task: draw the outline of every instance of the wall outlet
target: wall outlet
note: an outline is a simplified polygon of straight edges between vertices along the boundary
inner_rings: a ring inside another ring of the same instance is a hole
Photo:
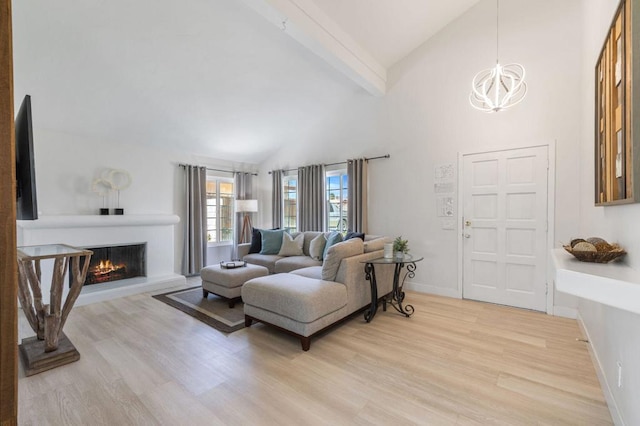
[[[617,382],[618,388],[621,388],[622,386],[622,366],[620,361],[617,362],[618,372],[618,378]]]

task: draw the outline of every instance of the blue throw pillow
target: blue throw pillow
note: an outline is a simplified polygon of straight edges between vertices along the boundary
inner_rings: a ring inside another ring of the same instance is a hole
[[[327,253],[330,247],[333,245],[343,241],[343,237],[342,234],[336,231],[332,231],[327,237],[327,241],[323,252],[323,259],[327,258]]]
[[[277,255],[279,253],[282,243],[284,230],[261,230],[261,238],[262,246],[260,254],[273,254]]]

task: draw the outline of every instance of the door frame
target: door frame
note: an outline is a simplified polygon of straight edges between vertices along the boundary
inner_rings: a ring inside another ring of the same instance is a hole
[[[457,203],[458,207],[457,212],[458,225],[457,229],[458,253],[458,275],[457,295],[461,300],[463,297],[463,262],[464,258],[463,247],[463,208],[464,204],[463,193],[464,169],[463,164],[464,156],[483,154],[495,152],[509,151],[541,147],[546,147],[548,156],[547,183],[547,257],[546,262],[547,266],[546,275],[547,292],[546,297],[546,314],[553,315],[554,308],[554,295],[555,287],[551,271],[550,254],[554,247],[555,235],[555,189],[556,141],[554,140],[547,143],[532,145],[513,146],[498,148],[493,148],[480,151],[478,150],[458,152],[457,164],[458,166],[458,199]]]
[[[16,425],[18,408],[18,331],[16,222],[15,177],[15,165],[14,140],[15,136],[14,121],[13,57],[11,0],[0,0],[0,153],[0,210],[2,237],[0,237],[0,263],[3,267],[0,271],[0,393],[2,400],[0,407],[0,425]]]

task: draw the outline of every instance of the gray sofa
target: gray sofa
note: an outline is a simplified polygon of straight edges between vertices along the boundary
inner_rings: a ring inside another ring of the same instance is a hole
[[[322,261],[312,259],[309,252],[311,241],[322,232],[308,232],[303,232],[304,236],[303,249],[303,256],[282,256],[269,254],[249,253],[251,243],[241,244],[238,245],[238,258],[242,259],[249,263],[266,267],[271,274],[278,273],[284,273],[311,266],[322,266]],[[294,238],[300,233],[291,233]]]
[[[304,256],[283,257],[274,255],[247,254],[248,247],[240,246],[239,253],[243,259],[250,263],[267,267],[273,274],[247,281],[242,287],[241,293],[244,303],[245,323],[248,327],[255,321],[266,323],[294,335],[300,339],[303,351],[309,350],[311,337],[319,333],[339,321],[370,306],[371,302],[370,282],[366,280],[364,269],[366,261],[383,256],[383,245],[389,240],[384,237],[368,236],[365,242],[358,238],[342,242],[330,247],[323,261],[315,261],[309,257],[309,241],[320,233],[314,232],[305,232]],[[376,268],[378,295],[386,296],[391,292],[393,267]]]

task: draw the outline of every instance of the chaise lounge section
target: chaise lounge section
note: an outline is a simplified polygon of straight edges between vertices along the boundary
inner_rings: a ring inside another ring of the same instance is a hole
[[[255,321],[263,322],[282,330],[299,338],[304,351],[309,350],[311,338],[349,316],[370,306],[371,300],[371,287],[365,276],[364,267],[367,260],[382,257],[385,238],[374,238],[375,243],[369,245],[357,238],[333,245],[329,248],[321,266],[312,266],[285,273],[278,273],[249,280],[242,287],[241,292],[244,303],[245,325],[249,326]],[[385,296],[392,291],[392,268],[382,268],[378,274],[378,294]]]

